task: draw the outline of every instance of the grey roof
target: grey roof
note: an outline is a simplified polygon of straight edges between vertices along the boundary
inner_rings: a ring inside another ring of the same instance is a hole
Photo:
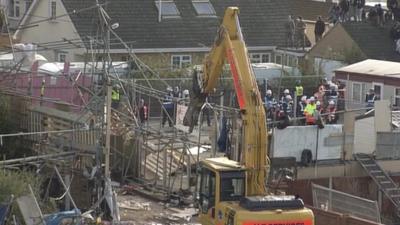
[[[358,45],[367,58],[373,59],[395,61],[400,61],[400,54],[395,51],[395,44],[394,40],[390,36],[390,30],[391,24],[387,24],[383,27],[379,27],[375,26],[370,23],[347,22],[341,24],[346,31]]]
[[[248,46],[285,46],[286,42],[284,25],[289,15],[302,16],[304,19],[313,20],[319,15],[327,17],[331,3],[319,2],[308,0],[210,0],[216,12],[217,17],[211,18],[197,16],[192,4],[190,0],[174,0],[181,15],[180,18],[175,18],[163,19],[162,22],[158,22],[158,15],[154,0],[111,0],[106,4],[105,9],[111,18],[120,25],[116,31],[123,40],[132,43],[134,49],[147,48],[197,48],[212,45],[217,30],[226,7],[231,6],[238,6],[240,10],[240,20],[245,39]],[[82,12],[78,12],[80,10],[95,5],[95,0],[62,0],[68,12],[76,10],[78,13],[72,14],[71,18],[80,36],[84,38],[87,36],[95,36],[97,31],[97,9],[86,10]],[[121,48],[121,46],[113,45],[112,48]]]

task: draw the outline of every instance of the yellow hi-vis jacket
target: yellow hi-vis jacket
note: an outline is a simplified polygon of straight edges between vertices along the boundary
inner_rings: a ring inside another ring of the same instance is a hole
[[[120,100],[119,91],[120,90],[112,90],[111,97],[113,101],[119,101]]]
[[[310,116],[314,115],[314,113],[316,109],[316,104],[307,104],[306,108],[304,110],[304,114],[306,115],[310,115]]]

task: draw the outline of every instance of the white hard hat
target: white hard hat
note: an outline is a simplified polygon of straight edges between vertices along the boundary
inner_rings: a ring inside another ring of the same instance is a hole
[[[185,90],[184,89],[182,93],[184,94],[182,95],[189,95],[189,91],[190,90],[186,89]]]
[[[272,92],[269,88],[266,92],[267,95],[272,95]]]
[[[173,91],[172,87],[168,86],[166,90],[169,91]]]
[[[321,105],[321,103],[322,102],[318,101],[316,103],[317,106]]]
[[[335,103],[332,99],[330,102],[329,100],[329,105],[334,105]]]
[[[307,100],[307,96],[302,96],[301,99],[301,101],[306,101]]]
[[[315,98],[314,97],[310,97],[309,101],[310,100],[311,101],[315,101]]]
[[[288,89],[285,89],[284,92],[284,94],[289,94],[290,93]]]
[[[292,100],[292,99],[291,95],[287,95],[286,98],[288,100]]]

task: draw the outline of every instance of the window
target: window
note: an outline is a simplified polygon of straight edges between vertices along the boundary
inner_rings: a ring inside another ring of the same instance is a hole
[[[237,171],[233,172],[221,172],[220,177],[221,175],[221,183],[220,181],[221,186],[220,195],[221,201],[237,201],[241,199],[245,194],[245,173],[242,171]]]
[[[173,70],[178,69],[184,68],[190,65],[191,63],[191,56],[189,55],[173,55],[171,59],[171,65]]]
[[[287,55],[287,60],[285,64],[285,65],[293,67],[296,67],[298,63],[297,57],[292,55]]]
[[[172,1],[168,1],[162,0],[164,1],[156,1],[155,2],[157,9],[160,13],[161,10],[161,14],[161,16],[165,18],[166,17],[170,17],[174,18],[179,17],[180,14],[174,2]],[[160,11],[160,2],[161,2],[161,9]]]
[[[9,16],[12,17],[18,17],[16,18],[20,17],[20,3],[19,1],[11,0],[9,2]]]
[[[194,0],[196,1],[192,1],[192,3],[196,12],[198,16],[216,16],[215,10],[214,9],[212,5],[209,1],[210,0]]]
[[[203,213],[207,213],[209,209],[213,207],[215,204],[215,188],[216,182],[215,173],[205,168],[203,168],[201,173],[200,190],[200,200],[200,206]]]
[[[21,6],[17,5],[15,7],[15,17],[19,18],[20,16],[20,7]]]
[[[251,53],[250,56],[251,63],[266,63],[270,62],[270,53]]]
[[[354,102],[361,103],[362,101],[362,87],[361,83],[355,83],[355,81],[352,85],[352,101]]]
[[[373,88],[372,86],[373,90],[374,88],[374,93],[376,94],[378,99],[382,99],[383,95],[382,97],[383,93],[383,84],[381,83],[374,83],[376,82],[372,83]]]
[[[400,105],[400,88],[395,88],[394,99],[394,105],[399,107]]]
[[[25,11],[26,13],[29,9],[32,3],[32,1],[30,0],[26,0],[25,5]]]
[[[57,54],[57,58],[58,62],[65,62],[66,61],[67,53],[62,52]]]
[[[15,3],[14,5],[14,0],[10,0],[9,3],[9,15],[10,17],[14,17],[15,15],[14,11]]]
[[[56,1],[50,1],[49,10],[49,17],[54,20],[55,18],[56,20],[56,8],[57,10],[56,5]]]
[[[275,63],[280,64],[282,64],[282,55],[275,55]]]

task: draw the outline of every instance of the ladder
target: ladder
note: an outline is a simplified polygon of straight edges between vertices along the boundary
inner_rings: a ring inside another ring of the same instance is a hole
[[[362,153],[355,153],[354,157],[374,181],[378,186],[378,187],[393,204],[397,210],[397,214],[400,215],[400,189],[398,186],[390,177],[376,162],[370,155]]]

